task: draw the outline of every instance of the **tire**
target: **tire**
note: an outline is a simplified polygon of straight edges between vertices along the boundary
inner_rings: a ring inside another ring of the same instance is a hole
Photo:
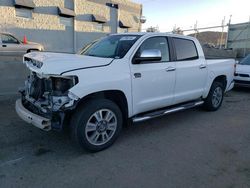
[[[219,109],[223,101],[224,95],[224,87],[222,83],[221,82],[217,82],[215,81],[212,85],[210,89],[209,93],[207,97],[204,101],[204,105],[203,106],[206,110],[211,111],[215,111]]]
[[[71,119],[71,123],[70,127],[71,131],[71,137],[80,147],[90,151],[95,152],[103,150],[107,148],[113,144],[119,135],[121,131],[123,122],[122,113],[118,106],[113,102],[109,100],[105,99],[95,99],[89,101],[79,108],[75,112]]]

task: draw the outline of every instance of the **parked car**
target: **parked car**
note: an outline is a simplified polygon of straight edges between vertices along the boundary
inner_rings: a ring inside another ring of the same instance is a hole
[[[32,42],[27,42],[27,44],[24,43],[11,34],[9,33],[0,33],[0,56],[21,56],[32,51],[43,51],[44,49],[44,47],[40,44]]]
[[[235,81],[235,85],[238,86],[246,87],[250,87],[250,54],[247,56],[237,64],[236,63],[235,79],[234,77]]]
[[[111,35],[89,45],[78,54],[73,54],[34,52],[24,55],[24,62],[31,72],[21,93],[22,97],[16,101],[16,112],[23,120],[34,125],[39,128],[48,131],[69,128],[73,139],[84,148],[93,151],[100,151],[110,146],[117,138],[124,124],[131,120],[135,123],[182,110],[202,105],[208,110],[215,111],[222,105],[224,92],[231,90],[234,84],[233,78],[235,59],[205,60],[201,46],[197,39],[185,36],[156,33],[128,33]]]

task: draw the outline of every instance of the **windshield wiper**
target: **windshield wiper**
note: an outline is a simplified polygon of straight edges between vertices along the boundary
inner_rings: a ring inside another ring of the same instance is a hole
[[[112,56],[100,56],[92,54],[83,54],[83,55],[95,57],[106,58],[115,58]]]
[[[83,55],[95,57],[99,57],[99,56],[92,54],[85,54]]]

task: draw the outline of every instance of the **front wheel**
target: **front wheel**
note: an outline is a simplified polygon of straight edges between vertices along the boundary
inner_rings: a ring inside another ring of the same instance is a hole
[[[71,126],[71,135],[74,140],[82,147],[88,150],[96,152],[104,149],[112,145],[118,136],[121,130],[122,126],[123,119],[122,118],[122,114],[118,106],[113,102],[109,100],[105,99],[98,99],[87,102],[81,109],[80,107],[72,117]]]
[[[220,82],[214,82],[211,87],[211,88],[207,97],[204,101],[204,108],[209,111],[215,111],[219,109],[223,101],[224,93],[224,88],[222,83]]]

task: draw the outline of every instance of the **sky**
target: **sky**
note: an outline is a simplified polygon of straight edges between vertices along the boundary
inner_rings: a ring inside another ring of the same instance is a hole
[[[145,24],[143,24],[142,29],[144,30],[151,26],[158,26],[161,32],[168,32],[173,30],[174,26],[179,27],[182,29],[190,29],[194,28],[195,23],[197,22],[197,28],[221,25],[225,16],[225,25],[229,22],[230,15],[232,15],[231,19],[231,23],[237,23],[248,22],[250,19],[250,0],[132,0],[133,2],[137,2],[143,4],[143,14],[147,20]]]

